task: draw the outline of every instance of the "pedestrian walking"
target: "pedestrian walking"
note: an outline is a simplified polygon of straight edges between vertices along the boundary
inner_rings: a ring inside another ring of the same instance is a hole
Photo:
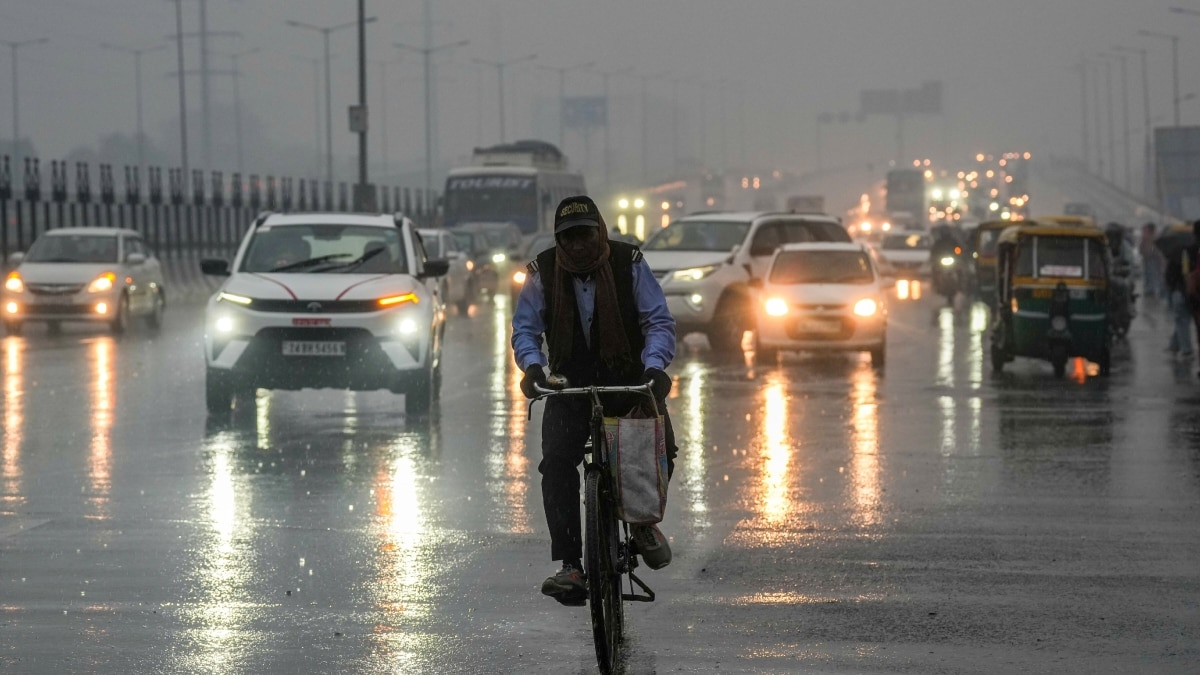
[[[1186,230],[1174,231],[1181,228],[1173,228],[1158,238],[1155,245],[1163,252],[1166,261],[1164,278],[1173,325],[1173,330],[1167,350],[1179,359],[1190,359],[1193,355],[1191,334],[1195,323],[1191,304],[1187,292],[1187,278],[1195,266],[1195,249],[1196,245],[1195,232],[1200,226],[1194,224],[1192,236],[1188,238]]]
[[[1155,245],[1156,225],[1149,221],[1142,226],[1138,249],[1142,259],[1144,282],[1144,296],[1149,300],[1160,300],[1166,297],[1164,280],[1165,262],[1162,254]]]

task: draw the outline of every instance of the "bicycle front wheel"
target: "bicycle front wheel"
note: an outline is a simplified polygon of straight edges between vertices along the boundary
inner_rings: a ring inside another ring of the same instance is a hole
[[[586,517],[585,548],[588,595],[597,659],[601,672],[610,673],[616,669],[619,658],[619,648],[622,637],[623,614],[621,576],[617,568],[618,525],[607,489],[603,484],[601,471],[596,470],[587,471],[585,486],[585,505]]]

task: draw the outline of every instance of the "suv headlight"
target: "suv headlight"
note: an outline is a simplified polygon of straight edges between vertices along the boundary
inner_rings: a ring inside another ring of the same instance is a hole
[[[859,300],[854,306],[853,309],[854,314],[861,317],[870,317],[875,315],[878,308],[877,303],[872,299],[867,298]]]
[[[253,301],[251,298],[227,292],[221,292],[218,297],[218,301],[225,301],[244,306],[250,305]]]
[[[90,293],[100,293],[112,290],[115,284],[116,278],[115,274],[111,272],[107,272],[94,279],[89,285],[87,291]]]
[[[683,281],[700,281],[714,272],[719,267],[715,265],[708,265],[710,266],[698,267],[675,271],[671,277],[672,280]]]

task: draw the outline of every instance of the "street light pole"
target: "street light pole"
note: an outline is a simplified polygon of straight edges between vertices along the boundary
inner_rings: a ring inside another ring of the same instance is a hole
[[[144,141],[142,85],[141,68],[141,56],[146,53],[164,50],[168,47],[164,45],[146,48],[132,48],[106,43],[100,43],[102,48],[133,55],[134,59],[135,89],[135,104],[137,163],[139,169],[144,166]]]
[[[1172,53],[1173,93],[1174,126],[1177,127],[1181,125],[1180,106],[1181,102],[1180,93],[1179,67],[1178,48],[1180,39],[1178,35],[1146,30],[1139,30],[1137,34],[1147,37],[1152,37],[1171,41]],[[1193,14],[1193,11],[1186,11],[1182,8],[1171,8],[1174,12],[1182,14]]]
[[[18,50],[22,47],[49,42],[47,37],[32,40],[18,41],[5,41],[1,42],[10,48],[11,52],[12,94],[13,120],[13,143],[14,151],[20,139],[19,121],[18,72]]]
[[[1080,73],[1081,95],[1082,129],[1082,155],[1085,168],[1089,171],[1091,170],[1091,148],[1089,132],[1089,114],[1090,106],[1088,101],[1087,72],[1087,60],[1082,58],[1077,67]]]
[[[401,43],[393,43],[393,46],[399,49],[411,51],[421,54],[423,58],[425,118],[425,174],[426,194],[431,194],[433,189],[432,181],[433,177],[433,137],[432,128],[433,116],[432,79],[430,58],[433,53],[469,44],[468,39],[457,42],[431,47],[427,44],[425,47],[419,48]]]
[[[184,61],[183,38],[182,7],[182,0],[174,0],[176,9],[176,41],[179,81],[180,133],[181,167],[185,176],[188,176],[189,169],[187,120],[186,113],[186,88],[185,84],[186,74]]]
[[[360,21],[348,22],[331,26],[318,26],[294,20],[286,20],[287,25],[320,33],[323,39],[325,74],[326,116],[326,176],[327,180],[331,185],[334,180],[332,138],[332,99],[330,53],[330,34],[348,28],[358,26],[362,23],[370,23],[375,21],[376,17],[369,17]]]
[[[497,71],[498,83],[499,117],[499,128],[500,142],[504,143],[506,139],[505,106],[504,93],[504,69],[509,66],[532,60],[537,58],[537,54],[530,54],[528,55],[506,61],[490,61],[477,58],[473,59],[473,62],[483,65],[489,65],[495,67]]]
[[[1124,148],[1124,160],[1125,186],[1127,191],[1132,192],[1131,157],[1131,137],[1128,81],[1127,56],[1118,49],[1108,56],[1119,59],[1121,70],[1122,108]]]
[[[239,84],[241,75],[240,70],[240,57],[247,56],[260,52],[260,48],[253,48],[245,51],[226,55],[231,59],[231,75],[233,79],[234,114],[237,169],[239,174],[244,173],[243,158],[244,158],[241,116],[240,88]]]
[[[1151,169],[1152,155],[1151,151],[1152,143],[1152,126],[1150,108],[1149,79],[1148,68],[1148,50],[1143,48],[1132,48],[1117,46],[1114,51],[1130,54],[1139,54],[1141,62],[1142,96],[1143,102],[1144,142],[1143,141],[1144,151],[1143,184],[1145,196],[1149,196],[1148,186]]]
[[[536,67],[547,70],[557,71],[558,75],[559,126],[559,146],[560,150],[564,148],[565,144],[565,122],[564,118],[565,110],[565,74],[571,71],[591,68],[595,65],[595,61],[566,67],[557,67],[542,65]]]
[[[1107,156],[1109,157],[1108,172],[1109,182],[1115,184],[1116,162],[1115,158],[1116,150],[1116,137],[1115,133],[1112,67],[1112,62],[1108,59],[1106,54],[1100,54],[1102,64],[1105,70],[1106,104],[1106,121],[1108,140]]]

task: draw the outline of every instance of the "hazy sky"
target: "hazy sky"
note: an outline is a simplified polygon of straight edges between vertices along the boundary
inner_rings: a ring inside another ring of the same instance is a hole
[[[805,169],[814,167],[815,118],[822,112],[856,111],[861,88],[918,87],[923,80],[944,80],[946,115],[912,121],[907,128],[907,152],[957,160],[978,149],[1021,148],[1065,154],[1079,153],[1081,108],[1077,62],[1119,45],[1150,48],[1152,115],[1170,113],[1170,51],[1168,42],[1137,36],[1138,28],[1176,32],[1181,39],[1182,93],[1200,92],[1200,74],[1187,66],[1200,57],[1200,18],[1169,13],[1171,4],[1200,8],[1195,0],[820,0],[604,0],[490,0],[432,0],[437,43],[467,39],[471,45],[439,57],[438,113],[441,154],[451,164],[478,144],[499,141],[495,69],[480,69],[471,59],[509,59],[536,52],[540,64],[560,66],[595,60],[599,69],[634,71],[611,77],[613,173],[635,178],[641,166],[641,76],[667,73],[688,82],[649,81],[650,171],[660,175],[671,162],[672,87],[679,87],[681,155],[697,156],[703,147],[708,165],[737,164]],[[51,41],[20,50],[21,135],[31,137],[44,157],[56,157],[114,131],[134,130],[132,57],[99,48],[102,41],[139,47],[165,43],[174,29],[174,3],[167,0],[0,0],[0,41],[49,37]],[[343,0],[207,0],[210,31],[240,31],[241,38],[212,38],[212,51],[262,50],[243,59],[242,95],[250,144],[308,151],[296,174],[316,171],[313,66],[299,59],[321,56],[321,36],[284,25],[289,18],[322,25],[354,20],[356,3]],[[405,60],[388,71],[388,157],[392,168],[420,169],[424,144],[419,57],[393,49],[395,40],[421,45],[422,0],[367,0],[367,12],[380,20],[368,28],[369,58]],[[509,68],[506,89],[509,140],[536,134],[556,142],[557,74],[525,65]],[[155,142],[175,152],[178,108],[174,47],[144,56],[146,128]],[[886,161],[895,155],[895,122],[874,117],[863,124],[833,125],[823,129],[825,166]],[[357,146],[347,130],[346,108],[357,96],[353,29],[333,35],[335,153],[349,164]],[[10,51],[0,48],[0,138],[12,136]],[[373,64],[370,71],[373,164],[382,160],[381,71]],[[596,132],[586,151],[579,135],[568,135],[567,150],[577,165],[587,160],[589,178],[601,170],[601,134]],[[1132,126],[1142,126],[1140,65],[1135,55],[1129,63]],[[600,94],[601,76],[577,71],[568,75],[568,94]],[[230,78],[218,74],[213,81],[213,105],[229,110]],[[185,31],[197,30],[199,0],[183,0]],[[1120,71],[1113,64],[1117,135],[1122,134]],[[1184,103],[1183,123],[1200,123],[1199,100]],[[189,78],[189,109],[199,109],[199,78]],[[188,69],[198,67],[197,41],[187,41]],[[199,120],[192,114],[192,155],[197,157]],[[214,132],[228,145],[233,131],[222,121]],[[213,165],[230,169],[234,163],[226,149]],[[701,80],[709,81],[706,110],[700,110]],[[213,68],[228,69],[228,59],[213,55]],[[252,156],[247,164],[270,165],[272,158]]]

